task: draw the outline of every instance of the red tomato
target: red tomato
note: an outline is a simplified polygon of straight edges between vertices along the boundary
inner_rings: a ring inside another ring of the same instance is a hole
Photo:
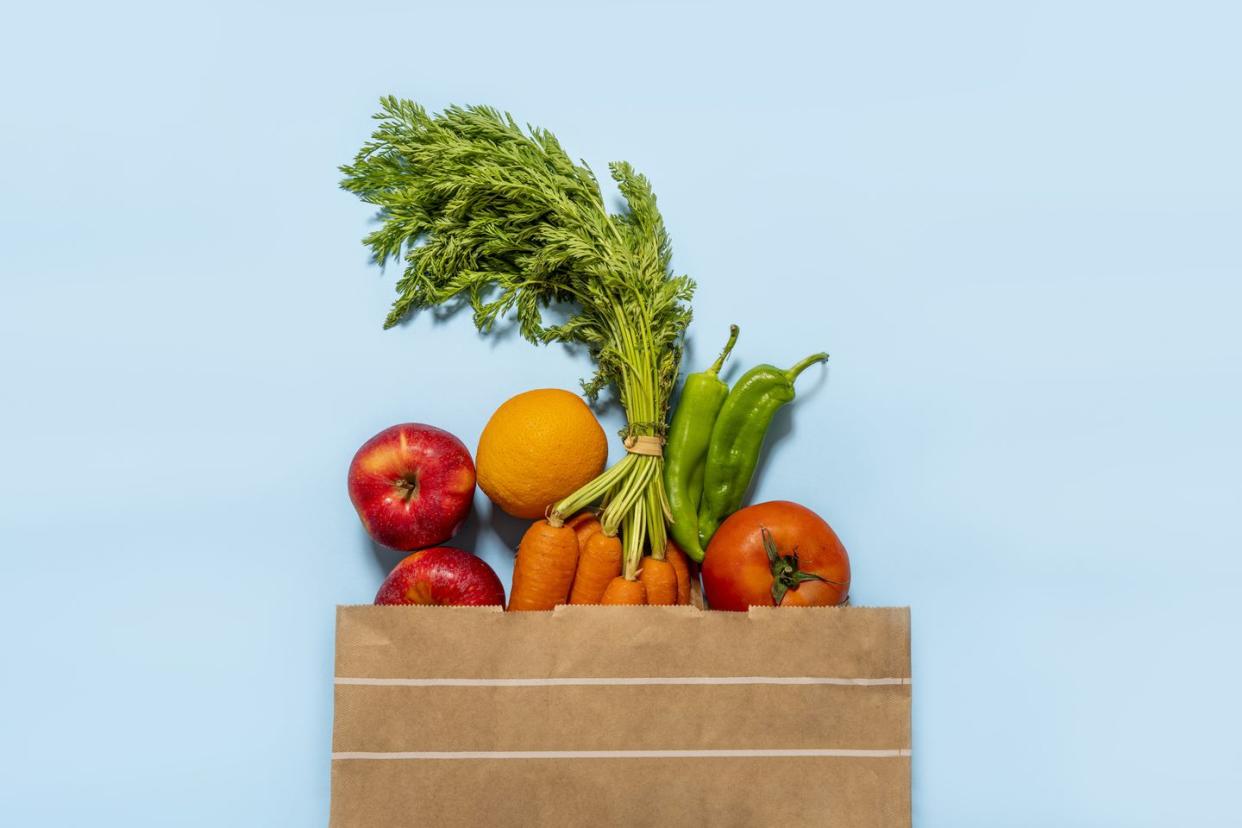
[[[744,611],[750,606],[776,606],[778,596],[780,606],[821,606],[842,604],[848,597],[850,570],[847,552],[828,523],[806,507],[787,501],[771,501],[743,508],[724,521],[711,538],[702,566],[702,576],[707,602],[711,609]]]

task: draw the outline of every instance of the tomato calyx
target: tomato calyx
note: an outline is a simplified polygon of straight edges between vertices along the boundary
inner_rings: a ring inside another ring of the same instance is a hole
[[[779,607],[788,590],[797,590],[799,584],[813,580],[839,586],[843,585],[814,573],[800,571],[796,546],[788,556],[781,554],[769,530],[765,527],[760,527],[764,548],[768,558],[773,579],[771,594],[775,605]]]

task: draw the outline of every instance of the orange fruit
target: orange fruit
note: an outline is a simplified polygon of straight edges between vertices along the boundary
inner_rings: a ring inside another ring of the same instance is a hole
[[[578,395],[560,389],[538,389],[525,392],[508,400],[497,409],[483,429],[476,454],[477,484],[500,509],[515,517],[529,519],[543,517],[548,506],[570,494],[600,474],[607,459],[607,446],[605,433],[591,410]]]

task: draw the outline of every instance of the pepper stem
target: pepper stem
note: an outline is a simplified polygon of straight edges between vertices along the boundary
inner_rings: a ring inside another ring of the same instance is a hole
[[[810,355],[802,360],[785,372],[789,381],[793,383],[800,374],[809,366],[816,363],[829,360],[829,354],[825,352],[820,352]]]
[[[735,344],[740,331],[739,326],[735,324],[730,324],[730,335],[726,344],[713,364],[708,368],[707,373],[714,375],[718,374],[722,367],[725,360],[729,355]]]

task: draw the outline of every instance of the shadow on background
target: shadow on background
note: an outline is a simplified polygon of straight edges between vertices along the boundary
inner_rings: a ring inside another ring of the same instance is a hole
[[[496,535],[510,552],[515,551],[521,539],[531,522],[509,516],[497,508],[480,490],[476,490],[476,497],[470,513],[452,538],[440,545],[458,548],[476,554],[480,546],[480,535],[488,533]],[[362,544],[369,548],[378,571],[377,590],[380,583],[402,559],[417,550],[404,551],[391,549],[372,540],[360,523],[359,536]]]

